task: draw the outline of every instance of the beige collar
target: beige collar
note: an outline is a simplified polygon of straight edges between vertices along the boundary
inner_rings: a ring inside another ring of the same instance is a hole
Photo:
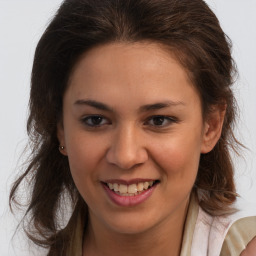
[[[193,193],[192,193],[189,205],[189,207],[186,219],[183,236],[182,246],[180,256],[186,256],[191,255],[191,248],[193,237],[195,227],[198,214],[199,210],[199,206]]]

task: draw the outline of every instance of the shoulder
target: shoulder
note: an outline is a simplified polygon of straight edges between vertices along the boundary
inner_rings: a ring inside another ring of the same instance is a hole
[[[246,245],[256,236],[256,205],[249,204],[240,199],[238,199],[235,206],[238,210],[236,213],[229,215],[219,217],[215,217],[211,216],[205,212],[199,206],[199,210],[195,227],[192,246],[191,255],[204,256],[202,255],[215,256],[224,256],[230,255],[235,256],[239,256],[241,252],[245,249]]]
[[[222,247],[220,256],[233,255],[240,255],[240,253],[244,250],[247,245],[256,235],[256,216],[248,216],[250,217],[245,217],[237,220],[232,224],[224,240]]]
[[[249,243],[256,235],[256,205],[247,203],[242,200],[238,200],[237,207],[239,210],[238,212],[230,216],[230,224],[223,242],[221,250],[220,256],[224,256],[229,255],[239,256]]]

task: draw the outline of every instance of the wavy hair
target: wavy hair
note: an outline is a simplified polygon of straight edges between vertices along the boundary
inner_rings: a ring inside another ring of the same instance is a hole
[[[81,55],[88,50],[97,46],[113,42],[128,42],[151,41],[166,46],[187,71],[189,76],[200,95],[202,103],[203,115],[207,116],[213,105],[226,104],[226,114],[220,140],[211,152],[201,155],[197,179],[193,189],[199,200],[202,208],[211,215],[220,215],[229,213],[233,211],[232,204],[236,199],[236,193],[233,176],[234,172],[230,155],[230,149],[235,149],[240,145],[232,133],[236,114],[236,105],[232,90],[233,79],[236,74],[236,69],[231,54],[231,42],[221,28],[218,19],[203,0],[66,0],[62,4],[44,32],[37,46],[35,53],[31,79],[31,86],[29,107],[30,113],[27,123],[27,129],[30,140],[31,153],[28,165],[25,170],[13,185],[10,195],[10,206],[18,203],[17,196],[20,185],[27,181],[27,185],[30,189],[29,200],[25,215],[26,222],[25,229],[30,239],[37,244],[44,247],[51,248],[48,255],[65,255],[65,249],[71,237],[75,218],[80,213],[87,215],[87,207],[77,190],[71,176],[67,157],[60,154],[57,136],[57,123],[62,119],[62,100],[71,72]],[[65,228],[61,227],[59,211],[63,206],[61,199],[64,195],[69,198],[72,214]]]

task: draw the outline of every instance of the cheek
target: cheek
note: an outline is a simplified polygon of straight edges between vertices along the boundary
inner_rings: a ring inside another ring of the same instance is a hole
[[[78,140],[72,140],[72,142],[68,143],[68,158],[72,177],[77,188],[87,205],[93,206],[97,200],[96,192],[100,185],[97,174],[102,157],[101,153],[102,149],[97,143],[90,143],[90,140],[86,139],[80,139]]]
[[[198,170],[200,155],[200,148],[198,143],[193,143],[196,141],[193,139],[191,140],[187,138],[186,140],[182,141],[176,137],[176,138],[162,143],[158,147],[154,147],[154,152],[151,154],[155,156],[154,161],[158,167],[161,173],[161,186],[159,186],[159,190],[162,199],[160,203],[162,204],[163,210],[166,205],[170,205],[170,209],[177,209],[177,207],[187,200],[190,194],[195,182]]]
[[[196,175],[198,168],[199,160],[200,156],[201,155],[194,152],[189,152],[185,150],[179,150],[175,148],[171,148],[169,147],[164,151],[165,153],[161,156],[159,156],[159,161],[162,168],[166,173],[168,176],[177,177],[183,178],[188,177],[191,175]]]
[[[71,173],[75,182],[77,186],[83,187],[83,183],[89,183],[88,181],[96,181],[96,175],[98,167],[103,159],[104,153],[104,148],[101,141],[96,140],[98,139],[93,139],[89,136],[85,136],[84,134],[80,137],[78,133],[75,137],[69,138],[66,139],[67,150],[70,167]]]
[[[197,174],[199,164],[200,156],[200,137],[196,136],[188,137],[190,136],[177,136],[175,137],[164,141],[156,147],[153,148],[155,159],[154,159],[168,178],[180,180],[181,178],[183,181],[190,180],[194,180]]]

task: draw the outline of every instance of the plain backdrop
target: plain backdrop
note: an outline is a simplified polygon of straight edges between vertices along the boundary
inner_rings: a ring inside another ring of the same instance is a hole
[[[19,216],[13,217],[8,208],[8,195],[11,184],[18,171],[23,159],[19,158],[27,141],[26,132],[26,124],[28,99],[30,82],[30,75],[35,47],[48,22],[59,6],[62,0],[0,0],[0,256],[29,255],[33,254],[25,250],[24,238],[16,236],[12,239]],[[237,63],[240,76],[234,88],[240,108],[240,119],[236,132],[239,139],[247,146],[249,150],[244,150],[242,159],[235,156],[236,182],[239,194],[250,203],[256,203],[256,96],[256,14],[256,0],[206,0],[217,15],[224,30],[233,42],[233,56]]]

